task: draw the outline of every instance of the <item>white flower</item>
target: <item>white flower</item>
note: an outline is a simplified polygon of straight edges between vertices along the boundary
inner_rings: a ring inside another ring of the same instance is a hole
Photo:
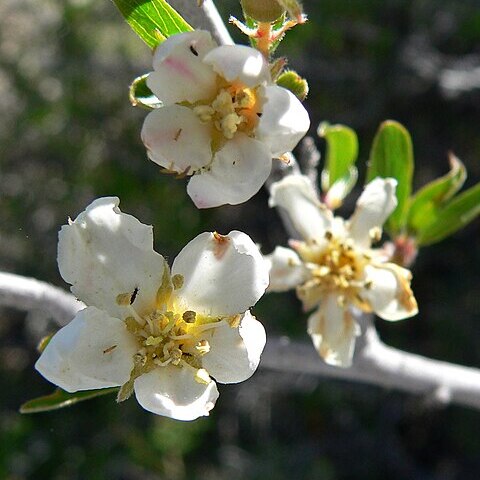
[[[248,379],[257,368],[266,339],[264,328],[247,310],[262,296],[268,284],[268,270],[256,246],[248,236],[236,230],[225,236],[214,233],[202,233],[190,242],[175,259],[171,272],[163,257],[154,251],[152,227],[141,223],[134,217],[123,213],[118,209],[119,199],[114,197],[97,199],[72,222],[62,228],[59,237],[58,260],[61,275],[71,286],[72,293],[89,305],[54,336],[36,363],[36,368],[45,378],[69,392],[120,386],[119,401],[126,399],[134,391],[138,402],[148,411],[181,420],[191,420],[208,413],[218,397],[216,385],[209,374],[222,383],[235,383]]]
[[[278,206],[286,210],[295,228],[302,236],[304,241],[291,240],[290,244],[293,249],[277,247],[273,253],[266,257],[270,264],[270,291],[283,291],[296,288],[297,296],[302,300],[305,311],[318,307],[308,320],[308,331],[317,350],[326,363],[347,368],[351,364],[356,336],[360,333],[354,317],[355,311],[372,312],[384,319],[394,321],[415,315],[418,311],[416,301],[410,288],[411,272],[389,261],[381,250],[371,248],[372,241],[378,241],[381,236],[381,227],[397,204],[395,193],[396,180],[376,178],[366,186],[349,221],[333,216],[332,212],[320,203],[308,178],[298,175],[287,177],[273,185],[271,191],[270,206]]]
[[[206,208],[227,204],[239,204],[251,198],[261,187],[270,173],[272,158],[293,149],[309,128],[309,117],[301,102],[289,91],[272,83],[268,65],[261,53],[249,46],[217,46],[207,31],[195,31],[171,36],[155,50],[153,65],[154,71],[147,77],[147,85],[164,105],[147,115],[142,131],[142,138],[151,160],[168,170],[180,174],[193,175],[186,190],[198,208]]]

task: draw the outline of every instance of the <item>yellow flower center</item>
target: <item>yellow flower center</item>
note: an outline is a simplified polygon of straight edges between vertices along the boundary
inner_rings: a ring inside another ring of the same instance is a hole
[[[240,131],[251,136],[258,122],[258,119],[261,115],[259,97],[257,93],[257,88],[249,88],[239,84],[231,84],[220,86],[216,97],[208,104],[199,103],[193,106],[193,110],[202,122],[212,124],[212,148],[215,152],[224,144],[226,140],[232,139],[238,131]]]
[[[126,307],[131,314],[126,317],[125,322],[126,328],[136,339],[138,346],[138,350],[134,357],[134,365],[128,382],[122,386],[118,396],[118,401],[122,401],[128,398],[133,391],[133,385],[136,378],[157,368],[172,365],[181,367],[186,364],[197,369],[196,380],[201,383],[208,383],[210,379],[207,373],[201,367],[201,357],[210,351],[210,346],[207,339],[209,331],[219,326],[224,319],[233,327],[238,326],[238,317],[216,317],[201,315],[194,311],[181,308],[176,301],[173,291],[183,286],[183,277],[179,275],[170,276],[169,267],[165,264],[162,284],[158,290],[155,308],[146,314],[139,315],[133,307],[132,298],[138,293],[128,294],[121,294],[117,296],[117,303]]]
[[[314,240],[298,243],[295,247],[310,272],[310,278],[302,285],[297,288],[297,294],[308,310],[319,303],[326,294],[335,293],[341,305],[347,302],[355,303],[361,309],[366,310],[370,309],[358,294],[359,288],[369,288],[368,284],[362,280],[364,267],[370,262],[371,258],[367,253],[358,251],[350,238],[344,239],[334,237],[331,232],[327,232],[325,238],[328,245],[320,244]]]

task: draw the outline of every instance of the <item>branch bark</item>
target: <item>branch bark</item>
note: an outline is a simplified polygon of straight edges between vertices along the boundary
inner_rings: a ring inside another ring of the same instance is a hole
[[[169,2],[195,29],[202,29],[210,31],[219,44],[229,45],[234,43],[215,5],[212,0],[205,0],[202,6],[198,8],[196,0],[169,0]]]
[[[292,341],[286,337],[269,338],[259,367],[275,371],[314,375],[365,383],[421,395],[432,402],[443,404],[453,403],[474,408],[480,410],[480,370],[434,360],[386,346],[378,337],[372,323],[368,322],[363,329],[362,336],[358,338],[353,366],[347,370],[326,365],[319,357],[311,344]],[[85,305],[77,300],[73,295],[47,283],[9,273],[0,273],[0,306],[6,306],[23,310],[41,309],[49,313],[60,326],[67,324]]]

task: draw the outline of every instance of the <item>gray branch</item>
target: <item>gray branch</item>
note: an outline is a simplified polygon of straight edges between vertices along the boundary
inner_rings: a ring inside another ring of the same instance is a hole
[[[269,338],[260,365],[263,368],[275,371],[314,375],[365,383],[421,395],[433,402],[444,404],[452,403],[480,409],[480,370],[464,367],[426,358],[389,347],[381,342],[372,324],[363,325],[363,334],[357,339],[357,347],[352,368],[347,369],[337,368],[324,364],[311,344],[292,341],[286,337]],[[71,320],[84,305],[71,294],[44,282],[8,273],[0,273],[0,305],[27,311],[35,309],[46,311],[61,326]]]
[[[234,43],[217,9],[212,0],[205,0],[202,7],[198,7],[196,0],[169,0],[169,3],[196,29],[202,29],[210,31],[219,44],[229,45]]]
[[[0,272],[0,306],[13,308],[24,311],[41,310],[47,313],[61,326],[67,324],[75,315],[80,310],[86,306],[71,294],[61,289],[44,282],[14,274]]]

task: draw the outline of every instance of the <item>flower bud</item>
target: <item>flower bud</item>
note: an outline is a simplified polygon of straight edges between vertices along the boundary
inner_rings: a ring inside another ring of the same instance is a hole
[[[277,0],[241,0],[241,4],[245,15],[258,22],[262,22],[271,23],[277,20],[286,10],[282,7],[281,7]]]
[[[302,101],[306,98],[309,90],[308,82],[294,71],[292,70],[288,70],[280,74],[276,82],[278,86],[280,86],[289,90],[298,98]]]

